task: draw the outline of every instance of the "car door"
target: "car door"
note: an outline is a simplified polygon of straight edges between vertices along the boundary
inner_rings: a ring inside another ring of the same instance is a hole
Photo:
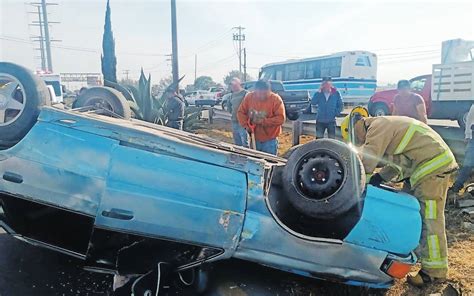
[[[222,167],[187,157],[181,157],[165,153],[152,152],[137,146],[117,145],[111,155],[111,162],[105,191],[102,197],[95,225],[96,229],[110,229],[114,231],[203,245],[223,249],[235,248],[241,232],[246,202],[247,184],[246,173]],[[212,159],[213,152],[205,150],[200,151],[196,146],[196,153],[209,153]]]
[[[110,151],[116,142],[110,139],[72,129],[68,126],[78,124],[78,119],[69,118],[68,114],[64,114],[64,118],[56,117],[54,123],[40,120],[21,142],[3,153],[7,157],[0,157],[0,174],[4,177],[0,182],[1,198],[7,212],[6,222],[11,229],[12,234],[19,235],[24,239],[80,257],[85,255],[101,195],[105,187]]]

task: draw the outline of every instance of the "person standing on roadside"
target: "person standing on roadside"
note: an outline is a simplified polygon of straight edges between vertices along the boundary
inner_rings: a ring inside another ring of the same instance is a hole
[[[239,124],[237,116],[238,111],[241,104],[247,92],[242,86],[239,78],[233,78],[230,84],[231,92],[229,100],[227,102],[227,107],[229,111],[232,115],[231,116],[232,127],[234,144],[245,147],[249,147],[247,130]]]
[[[465,133],[465,141],[467,144],[465,152],[465,155],[462,166],[453,185],[449,190],[450,198],[453,194],[457,195],[462,188],[464,187],[464,183],[469,179],[473,168],[474,168],[474,141],[472,136],[473,132],[472,128],[474,123],[474,103],[470,108],[470,109],[466,118]],[[456,198],[452,198],[454,200]]]
[[[398,94],[394,97],[393,110],[392,115],[401,116],[406,116],[411,118],[416,119],[426,124],[427,122],[427,114],[425,102],[423,98],[418,94],[412,92],[410,86],[410,82],[407,80],[400,80],[397,85]]]
[[[331,77],[323,77],[320,89],[314,95],[311,101],[311,105],[317,105],[316,126],[316,138],[323,138],[326,129],[328,133],[328,138],[335,139],[336,121],[336,117],[342,112],[343,108],[343,103],[342,98],[339,92],[333,85]]]
[[[166,99],[164,105],[164,111],[166,119],[166,126],[176,129],[182,130],[183,128],[184,113],[185,105],[184,99],[179,95],[173,87],[175,86],[171,86],[166,89],[165,93]]]
[[[272,92],[268,81],[262,80],[255,82],[254,91],[247,94],[244,98],[237,113],[238,122],[247,130],[251,132],[254,125],[253,130],[256,142],[256,149],[260,151],[275,155],[277,154],[278,146],[278,141],[277,137],[281,134],[282,126],[285,121],[285,108],[282,100],[280,96]]]

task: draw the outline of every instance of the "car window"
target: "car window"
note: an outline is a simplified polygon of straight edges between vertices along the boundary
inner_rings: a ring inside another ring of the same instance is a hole
[[[271,87],[272,91],[284,91],[284,88],[282,84],[278,82],[271,82]]]
[[[412,80],[410,84],[411,89],[415,91],[422,91],[426,82],[426,78],[422,78],[420,79]]]

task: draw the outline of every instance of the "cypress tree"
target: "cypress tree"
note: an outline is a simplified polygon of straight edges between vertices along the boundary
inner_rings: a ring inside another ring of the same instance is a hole
[[[101,66],[103,75],[105,80],[117,83],[116,68],[117,61],[115,53],[115,41],[113,35],[111,21],[111,12],[109,0],[107,0],[107,4],[105,18],[104,30],[102,43],[102,47],[103,53],[101,56]]]

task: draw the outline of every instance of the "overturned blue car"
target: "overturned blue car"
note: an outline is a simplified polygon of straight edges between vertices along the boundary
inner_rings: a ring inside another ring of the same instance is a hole
[[[35,245],[48,248],[82,259],[87,270],[122,275],[145,275],[163,261],[177,272],[199,268],[202,264],[235,257],[304,276],[375,288],[388,288],[395,278],[403,277],[417,260],[412,251],[417,247],[421,231],[421,221],[418,201],[411,196],[388,188],[378,188],[365,184],[365,172],[356,154],[344,143],[332,140],[317,140],[291,149],[284,158],[277,157],[213,140],[201,136],[131,119],[127,120],[71,110],[67,111],[47,106],[48,94],[44,85],[24,68],[8,63],[0,63],[0,157],[0,227],[16,238]]]

